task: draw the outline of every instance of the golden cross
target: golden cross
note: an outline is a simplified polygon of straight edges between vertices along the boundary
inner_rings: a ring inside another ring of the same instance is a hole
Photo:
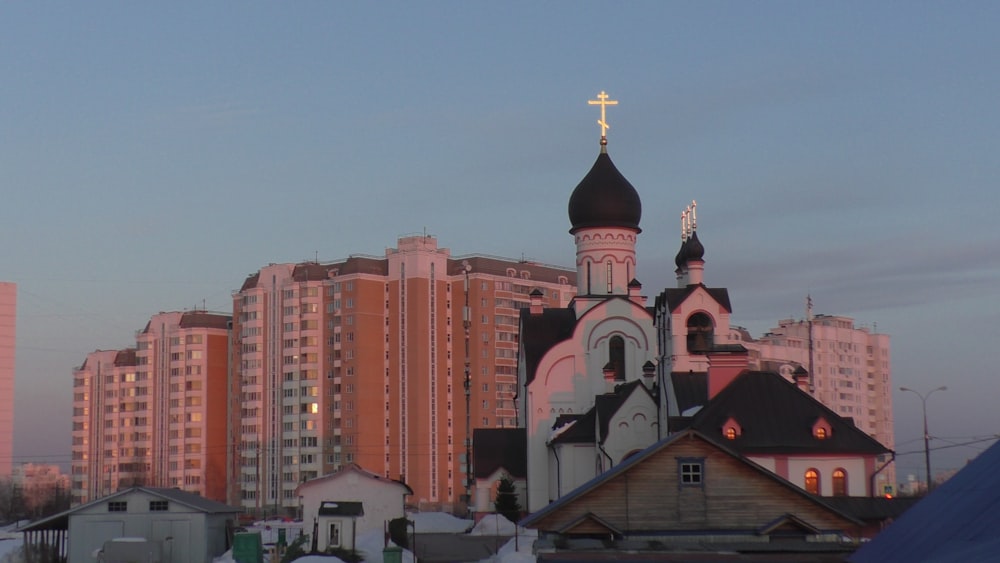
[[[606,106],[619,104],[617,100],[609,100],[606,92],[602,90],[597,97],[597,100],[588,100],[589,105],[601,105],[601,119],[596,122],[601,126],[601,136],[602,144],[606,144],[606,132],[610,127],[606,121]]]

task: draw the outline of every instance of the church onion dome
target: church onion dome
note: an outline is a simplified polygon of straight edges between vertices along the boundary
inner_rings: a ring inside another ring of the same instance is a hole
[[[681,245],[675,258],[675,264],[678,269],[683,269],[687,261],[686,256],[687,241],[685,240]]]
[[[573,234],[582,229],[597,227],[617,227],[631,229],[637,233],[641,232],[639,225],[641,214],[641,202],[638,194],[633,186],[617,169],[606,152],[602,150],[592,168],[575,189],[570,197],[568,211],[572,228],[569,232]]]
[[[695,232],[694,230],[684,246],[685,250],[685,257],[686,261],[691,261],[695,260],[699,261],[703,260],[705,249],[698,239],[696,230]]]

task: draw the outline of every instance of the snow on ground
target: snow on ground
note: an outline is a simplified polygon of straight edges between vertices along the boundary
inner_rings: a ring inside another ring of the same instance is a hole
[[[373,530],[362,534],[357,539],[357,550],[364,555],[365,563],[383,563],[384,532]],[[331,556],[308,555],[295,560],[298,563],[344,563],[341,559]],[[232,556],[231,549],[223,555],[214,559],[212,563],[236,563]],[[413,553],[404,549],[402,555],[402,563],[414,563]],[[264,563],[268,563],[267,555],[265,554]]]
[[[19,537],[15,539],[0,539],[0,563],[6,563],[9,561],[20,561],[20,551],[23,544],[23,539]]]
[[[470,532],[470,535],[481,536],[511,536],[515,535],[516,525],[501,514],[488,514],[482,518]],[[525,528],[520,528],[519,532],[522,536],[525,532]]]
[[[470,529],[475,523],[471,520],[458,518],[450,514],[441,512],[421,512],[417,513],[408,513],[406,518],[414,523],[413,531],[418,534],[437,533],[464,533]]]
[[[497,554],[480,563],[535,563],[536,558],[532,551],[534,541],[537,539],[537,530],[526,530],[522,528],[523,532],[519,531],[517,539],[512,538],[500,548]]]

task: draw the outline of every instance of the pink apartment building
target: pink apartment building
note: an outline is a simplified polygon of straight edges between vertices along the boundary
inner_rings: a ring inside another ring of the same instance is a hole
[[[251,275],[234,295],[233,359],[240,386],[239,465],[242,506],[248,510],[294,514],[300,506],[295,490],[302,481],[330,473],[353,462],[375,473],[404,481],[415,491],[408,503],[461,511],[466,493],[466,428],[517,426],[515,397],[519,309],[529,305],[529,294],[537,289],[548,306],[566,306],[575,293],[574,270],[489,256],[454,257],[430,235],[404,236],[382,256],[355,256],[332,263],[272,264]],[[466,320],[468,324],[468,410],[466,390]]]
[[[13,451],[15,353],[16,318],[16,284],[9,282],[0,282],[0,477],[8,477],[12,474]]]
[[[177,487],[225,503],[236,493],[232,485],[230,439],[233,433],[228,355],[230,317],[224,314],[196,311],[154,314],[144,329],[136,333],[136,348],[92,352],[74,374],[71,488],[74,503],[84,503],[130,485]]]

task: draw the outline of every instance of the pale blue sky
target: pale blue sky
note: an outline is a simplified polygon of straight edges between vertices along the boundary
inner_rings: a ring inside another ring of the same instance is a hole
[[[671,282],[681,209],[693,198],[699,201],[699,235],[706,247],[706,283],[731,288],[735,321],[759,335],[781,317],[802,316],[805,293],[811,292],[818,313],[846,314],[893,336],[894,383],[924,390],[949,385],[931,400],[931,433],[956,442],[1000,432],[993,333],[1000,320],[1000,230],[996,228],[1000,80],[998,3],[812,3],[778,2],[210,3],[5,3],[0,8],[0,276],[19,285],[15,461],[69,461],[70,373],[91,350],[127,347],[152,313],[201,306],[224,311],[246,275],[268,263],[380,253],[401,234],[425,229],[456,254],[487,253],[569,265],[574,260],[565,203],[597,155],[597,111],[585,103],[603,89],[621,104],[608,112],[611,156],[641,194],[644,207],[637,274],[650,297]],[[896,393],[898,452],[920,450],[920,402],[914,395]],[[989,442],[935,452],[935,467],[957,467]],[[922,455],[900,455],[900,474],[922,471]]]

